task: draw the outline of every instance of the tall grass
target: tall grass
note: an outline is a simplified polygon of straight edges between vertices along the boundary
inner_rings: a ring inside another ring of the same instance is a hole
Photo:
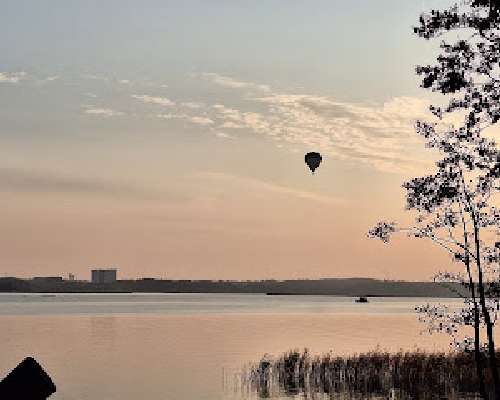
[[[348,398],[357,399],[376,398],[409,399],[469,399],[478,398],[478,384],[473,354],[461,352],[431,353],[419,350],[409,352],[387,353],[379,350],[363,354],[346,357],[335,356],[331,353],[319,356],[313,356],[306,350],[302,352],[295,350],[274,359],[268,356],[263,357],[261,361],[248,369],[245,380],[251,391],[255,392],[262,398],[272,397],[277,394],[290,396],[302,394],[307,398],[314,398],[325,395],[331,398]],[[486,368],[486,387],[492,387],[492,378]]]

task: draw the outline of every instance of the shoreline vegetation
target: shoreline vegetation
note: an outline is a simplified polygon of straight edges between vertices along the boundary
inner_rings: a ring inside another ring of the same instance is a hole
[[[272,296],[281,295],[320,295],[354,297],[420,297],[455,298],[468,294],[460,284],[452,283],[418,282],[381,280],[369,278],[341,278],[290,280],[233,281],[225,280],[173,280],[149,278],[145,278],[134,280],[120,280],[110,283],[94,283],[87,281],[75,281],[65,280],[61,277],[40,277],[32,279],[24,279],[13,277],[0,278],[0,292],[29,293],[183,293],[258,293]]]
[[[402,351],[391,353],[378,350],[351,356],[337,356],[331,353],[320,355],[311,355],[307,350],[301,351],[296,350],[290,351],[276,358],[266,355],[257,363],[246,368],[241,375],[241,390],[255,394],[260,398],[269,398],[283,396],[301,396],[305,398],[394,399],[411,399],[416,400],[439,399],[479,399],[477,376],[475,372],[474,354],[460,351],[440,352],[429,352],[418,349],[414,351]],[[491,387],[492,376],[486,370],[485,379],[487,387]]]

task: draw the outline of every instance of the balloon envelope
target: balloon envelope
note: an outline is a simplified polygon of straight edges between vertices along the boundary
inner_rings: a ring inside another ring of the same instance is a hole
[[[322,156],[318,153],[316,152],[310,152],[305,155],[305,161],[308,166],[312,172],[313,173],[319,166],[322,160]]]

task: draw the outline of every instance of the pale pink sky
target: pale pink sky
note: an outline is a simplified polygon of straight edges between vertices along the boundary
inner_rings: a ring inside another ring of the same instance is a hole
[[[443,0],[417,2],[394,0],[344,2],[323,0],[313,3],[262,2],[249,9],[243,2],[202,2],[191,0],[184,3],[149,0],[143,3],[109,1],[96,9],[84,3],[56,1],[54,7],[35,6],[27,16],[21,2],[8,4],[0,15],[0,190],[0,276],[74,275],[88,280],[91,267],[117,267],[121,278],[146,276],[180,278],[243,279],[365,276],[398,279],[427,279],[448,265],[447,256],[426,243],[399,237],[390,247],[366,238],[367,230],[380,219],[406,220],[401,182],[431,170],[433,156],[425,150],[412,128],[416,118],[428,118],[429,95],[419,87],[413,66],[430,61],[438,44],[415,39],[410,29],[422,10],[447,3]],[[307,151],[321,151],[324,161],[313,177],[302,159]],[[15,22],[27,18],[24,27]]]

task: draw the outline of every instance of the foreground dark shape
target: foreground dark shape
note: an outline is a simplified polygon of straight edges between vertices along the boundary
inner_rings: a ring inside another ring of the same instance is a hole
[[[338,357],[331,354],[320,356],[312,356],[306,351],[292,351],[274,359],[265,357],[244,376],[243,384],[262,398],[267,398],[279,395],[293,396],[302,394],[306,398],[335,398],[339,397],[357,399],[383,398],[402,399],[471,399],[478,398],[479,383],[475,373],[474,354],[462,352],[444,353],[427,353],[422,351],[391,353],[377,351],[349,357]],[[487,384],[491,388],[492,377],[488,372],[485,377]]]
[[[51,379],[39,364],[32,357],[27,357],[4,378],[0,383],[0,399],[5,400],[44,400],[56,392],[56,388]]]

